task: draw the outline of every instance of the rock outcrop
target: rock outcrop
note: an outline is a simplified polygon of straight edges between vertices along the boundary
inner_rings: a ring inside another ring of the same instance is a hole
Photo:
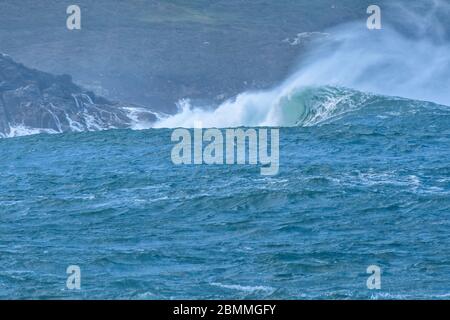
[[[157,119],[157,114],[146,108],[130,104],[112,102],[91,92],[85,90],[72,82],[71,76],[65,75],[57,76],[28,68],[16,62],[6,54],[0,54],[0,137],[9,137],[37,133],[56,133],[80,131],[90,131],[120,128],[128,128],[136,126],[143,127],[150,127]]]

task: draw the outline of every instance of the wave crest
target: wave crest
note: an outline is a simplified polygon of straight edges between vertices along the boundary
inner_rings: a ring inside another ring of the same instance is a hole
[[[245,92],[219,106],[216,110],[204,110],[191,106],[188,100],[180,102],[180,113],[157,122],[156,127],[192,127],[199,122],[205,127],[274,126],[316,125],[352,110],[364,107],[368,99],[386,98],[388,96],[399,96],[411,99],[450,105],[450,34],[444,23],[450,14],[450,4],[440,0],[434,0],[425,4],[417,6],[406,4],[385,6],[395,19],[386,15],[382,30],[370,31],[360,21],[346,24],[327,30],[325,39],[313,43],[294,74],[274,89],[260,92]]]
[[[181,127],[192,128],[196,126],[221,128],[228,127],[255,126],[275,126],[279,127],[310,126],[317,125],[336,118],[344,114],[358,109],[364,106],[367,102],[375,100],[378,96],[345,88],[326,86],[320,87],[309,87],[299,88],[287,93],[280,90],[275,90],[268,92],[244,93],[232,100],[226,102],[214,110],[206,110],[192,106],[188,100],[184,100],[179,103],[180,110],[178,114],[168,117],[158,122],[154,127],[163,128]]]

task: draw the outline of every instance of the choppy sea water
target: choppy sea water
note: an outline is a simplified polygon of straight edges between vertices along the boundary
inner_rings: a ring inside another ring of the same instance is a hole
[[[0,140],[0,298],[149,299],[349,299],[420,298],[443,299],[450,297],[450,113],[449,107],[416,101],[382,98],[316,125],[280,128],[280,173],[272,177],[261,176],[259,166],[220,165],[174,166],[171,160],[171,129],[153,129],[141,131],[124,130],[32,136]],[[369,290],[366,285],[368,265],[377,265],[382,269],[381,290]],[[70,264],[81,267],[81,290],[68,290],[66,269]]]

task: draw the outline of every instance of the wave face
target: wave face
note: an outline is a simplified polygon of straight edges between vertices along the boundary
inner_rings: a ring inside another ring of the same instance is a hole
[[[193,127],[195,123],[200,123],[205,127],[274,126],[313,125],[334,117],[336,114],[363,107],[368,100],[376,99],[375,94],[386,96],[400,96],[415,100],[431,101],[439,104],[450,105],[450,37],[445,18],[450,17],[450,5],[442,1],[432,1],[426,3],[411,5],[393,5],[383,10],[386,15],[382,30],[369,31],[362,22],[346,24],[327,31],[327,35],[314,42],[294,74],[281,84],[270,90],[259,92],[245,92],[215,108],[205,109],[190,105],[189,100],[179,101],[180,113],[156,123],[156,127]],[[351,88],[359,92],[342,88]]]
[[[247,93],[238,96],[236,100],[225,103],[215,110],[211,111],[192,107],[188,100],[180,103],[182,111],[174,116],[167,117],[156,123],[156,127],[163,128],[183,127],[192,128],[196,126],[221,128],[232,127],[274,126],[279,127],[313,126],[331,122],[351,114],[365,115],[371,112],[374,106],[379,106],[380,116],[385,112],[393,112],[404,111],[406,106],[410,108],[420,106],[428,108],[450,108],[446,106],[424,101],[368,93],[341,87],[323,86],[321,87],[307,87],[296,89],[288,94],[275,92]]]
[[[158,122],[155,126],[161,128],[184,127],[192,128],[198,125],[205,127],[216,127],[220,128],[229,127],[275,126],[280,127],[307,126],[319,125],[326,122],[332,121],[348,113],[356,111],[377,103],[381,104],[390,105],[392,101],[403,100],[407,104],[422,103],[417,101],[367,93],[345,88],[328,86],[321,87],[307,87],[296,89],[288,94],[276,92],[246,93],[239,96],[234,101],[230,101],[211,111],[192,107],[188,101],[182,101],[180,104],[182,111],[174,116],[168,117]]]

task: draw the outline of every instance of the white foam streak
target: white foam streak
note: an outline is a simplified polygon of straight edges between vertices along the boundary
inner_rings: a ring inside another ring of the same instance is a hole
[[[58,132],[52,129],[36,128],[32,128],[22,125],[13,125],[15,126],[10,126],[10,128],[9,133],[5,134],[0,134],[0,137],[5,138],[10,138],[14,137],[31,135],[44,133],[49,134],[57,134]]]

